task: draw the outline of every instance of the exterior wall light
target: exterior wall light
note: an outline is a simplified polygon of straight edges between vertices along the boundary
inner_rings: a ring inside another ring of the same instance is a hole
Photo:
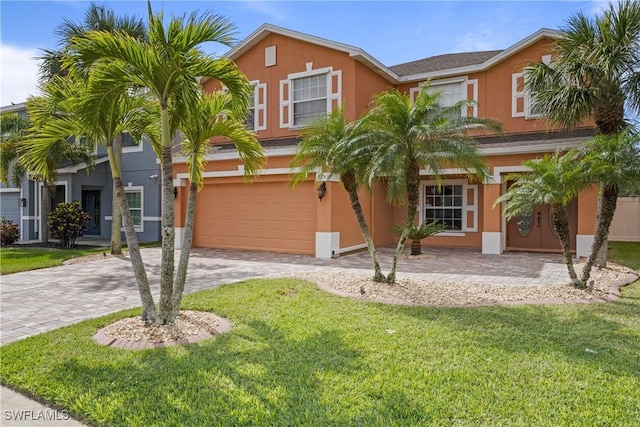
[[[327,182],[322,182],[318,187],[317,189],[318,195],[319,200],[321,201],[325,196],[327,190],[326,183]]]
[[[25,198],[21,198],[20,197],[18,206],[21,207],[26,207],[27,205],[27,199]]]
[[[176,187],[175,186],[173,190],[174,198],[175,199],[176,199],[178,195],[178,188]]]

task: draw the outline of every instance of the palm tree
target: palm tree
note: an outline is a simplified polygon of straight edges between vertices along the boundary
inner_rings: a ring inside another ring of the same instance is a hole
[[[431,222],[424,221],[421,225],[411,224],[407,233],[408,238],[411,239],[411,256],[421,255],[421,240],[446,230],[445,225],[437,221]],[[394,233],[400,237],[404,231],[404,225],[394,227]]]
[[[138,18],[127,16],[116,16],[115,12],[106,5],[98,6],[93,1],[85,12],[84,18],[79,24],[67,19],[54,31],[58,38],[59,50],[44,50],[44,55],[40,57],[41,61],[39,67],[40,83],[43,84],[57,76],[63,77],[68,75],[70,71],[69,64],[64,64],[64,57],[71,47],[71,39],[85,34],[90,31],[97,30],[113,32],[121,31],[143,41],[146,37],[146,28],[144,22]],[[113,190],[111,236],[111,254],[117,255],[122,253],[121,230],[122,226],[119,202],[116,198],[116,192]],[[120,172],[122,161],[122,134],[115,134],[112,146],[113,150],[115,168]],[[86,69],[82,74],[86,74]]]
[[[359,200],[358,190],[363,184],[362,172],[365,168],[371,156],[371,146],[359,144],[362,140],[363,132],[357,122],[347,123],[343,109],[339,107],[328,116],[321,118],[303,132],[297,153],[292,162],[292,167],[300,167],[300,172],[293,176],[293,186],[307,178],[308,173],[320,171],[326,173],[337,175],[348,193],[352,208],[356,216],[358,224],[364,238],[374,266],[374,275],[373,280],[377,282],[385,282],[386,278],[382,273],[374,243]]]
[[[615,212],[618,197],[621,187],[626,187],[640,186],[640,135],[629,128],[614,135],[599,135],[582,146],[575,149],[570,153],[573,161],[577,161],[584,177],[592,182],[600,183],[601,192],[597,216],[598,231],[603,230],[594,236],[593,248],[606,247],[605,243],[608,236],[608,232]],[[591,269],[596,259],[597,252],[592,251],[587,260],[582,273],[581,282],[586,283],[589,278]]]
[[[216,136],[222,136],[232,141],[244,166],[245,173],[249,176],[253,176],[264,163],[264,157],[262,148],[253,132],[246,129],[243,119],[239,119],[233,110],[237,107],[234,103],[232,96],[223,92],[218,92],[211,94],[204,94],[195,105],[189,106],[190,111],[179,115],[179,126],[183,137],[181,144],[181,155],[187,158],[189,182],[189,188],[185,226],[180,256],[177,269],[173,297],[174,318],[178,313],[186,279],[188,263],[193,235],[193,227],[195,220],[196,194],[201,190],[204,184],[202,172],[204,168],[205,158],[210,149],[209,139]]]
[[[494,206],[504,202],[505,206],[503,214],[509,219],[531,212],[536,205],[550,204],[551,221],[560,241],[563,253],[563,258],[573,285],[578,288],[586,288],[586,281],[579,280],[574,268],[571,254],[568,209],[568,205],[573,198],[589,184],[579,167],[572,157],[557,152],[553,155],[547,155],[542,158],[528,160],[522,163],[531,170],[527,173],[509,176],[507,180],[515,180],[505,194],[496,200]]]
[[[562,37],[555,43],[555,55],[549,64],[534,64],[526,69],[525,87],[531,94],[536,105],[549,121],[569,129],[588,119],[593,119],[602,135],[615,135],[626,127],[625,107],[632,116],[640,112],[640,73],[638,69],[640,50],[640,2],[625,0],[615,4],[610,4],[608,9],[594,19],[579,13],[571,17],[562,32]],[[602,181],[596,228],[588,263],[592,265],[602,246],[606,248],[608,229],[616,205],[618,193],[617,188]]]
[[[461,116],[460,112],[473,103],[466,100],[459,102],[452,106],[445,107],[440,104],[441,93],[430,93],[426,84],[418,94],[414,101],[406,94],[400,92],[396,89],[384,92],[375,96],[375,106],[362,118],[367,134],[367,138],[376,148],[371,160],[368,165],[366,174],[370,180],[376,177],[385,177],[387,184],[388,199],[396,203],[407,201],[407,216],[396,249],[391,270],[386,281],[392,285],[395,281],[397,263],[406,242],[410,228],[414,223],[419,202],[420,180],[420,168],[426,168],[440,181],[442,169],[446,166],[461,168],[471,179],[484,180],[487,176],[487,168],[473,142],[467,133],[469,129],[482,129],[501,130],[500,125],[496,121],[472,117]]]
[[[26,134],[29,126],[29,121],[15,113],[4,113],[0,115],[0,182],[6,185],[10,185],[21,186],[26,172],[23,166],[19,161],[20,149],[20,145]]]
[[[121,31],[139,39],[146,39],[146,27],[142,19],[131,16],[117,16],[113,10],[106,4],[99,6],[95,3],[91,2],[81,22],[77,23],[65,18],[62,24],[56,28],[55,33],[58,39],[59,50],[44,49],[44,54],[40,57],[39,72],[40,83],[43,84],[57,76],[65,77],[69,72],[69,68],[64,63],[64,57],[69,49],[72,38],[83,35],[90,31],[98,30],[112,32]]]
[[[206,77],[217,79],[227,88],[235,103],[243,109],[247,110],[252,86],[231,60],[205,55],[199,48],[202,43],[215,42],[230,46],[234,43],[235,28],[227,19],[210,13],[200,15],[193,13],[188,16],[173,17],[165,29],[162,13],[154,14],[149,2],[148,9],[148,40],[139,40],[120,32],[93,31],[81,36],[72,38],[72,49],[68,60],[79,64],[80,68],[86,68],[99,61],[117,63],[118,67],[105,67],[99,83],[94,87],[97,92],[107,93],[119,85],[132,85],[146,88],[156,100],[160,110],[162,186],[162,263],[160,276],[161,284],[159,310],[146,313],[151,321],[163,324],[172,323],[172,297],[174,286],[174,223],[172,145],[173,135],[171,131],[170,108],[173,104],[175,111],[189,111],[175,106],[195,104],[200,94],[199,78]]]

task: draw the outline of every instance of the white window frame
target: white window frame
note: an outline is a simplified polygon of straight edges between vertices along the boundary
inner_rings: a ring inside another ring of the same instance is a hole
[[[140,225],[136,225],[134,222],[134,230],[137,232],[144,232],[144,186],[134,186],[128,185],[130,186],[124,187],[125,194],[125,198],[127,193],[140,193],[140,208],[132,208],[140,211]],[[129,211],[133,210],[129,205]],[[121,228],[124,230],[124,227]]]
[[[424,222],[426,209],[425,199],[426,187],[431,186],[453,186],[458,185],[462,186],[462,206],[460,207],[462,212],[461,223],[461,230],[447,230],[437,234],[439,236],[465,236],[466,232],[477,232],[478,214],[478,185],[474,184],[469,184],[466,179],[446,179],[439,182],[434,180],[422,181],[420,186],[419,211],[419,223]],[[474,226],[470,227],[467,220],[469,212],[473,212],[473,220]],[[473,200],[469,200],[468,194],[470,189],[473,190]]]
[[[428,83],[430,89],[434,89],[434,91],[439,91],[438,86],[449,85],[459,83],[461,90],[461,96],[459,101],[468,99],[468,87],[471,86],[473,91],[473,97],[471,100],[477,103],[478,96],[478,83],[477,79],[469,79],[466,77],[458,77],[454,78],[444,79],[420,83],[417,87],[410,88],[410,97],[413,101],[424,85]],[[476,103],[472,107],[472,117],[477,117],[478,113],[478,108]],[[469,116],[467,108],[463,107],[461,109],[461,117],[465,117]]]
[[[253,111],[253,127],[245,126],[250,130],[255,132],[267,129],[267,110],[266,106],[267,92],[267,83],[262,83],[258,80],[254,80],[250,82],[253,88],[253,102],[249,109]],[[263,102],[260,104],[260,95],[262,91]],[[262,114],[263,125],[260,125],[260,118]],[[245,120],[245,125],[247,125],[249,121]]]
[[[525,89],[525,73],[512,73],[512,117],[523,117],[526,119],[535,119],[545,116],[542,114],[533,114],[534,104],[532,94]],[[523,99],[523,105],[524,111],[518,111],[517,103],[519,99]],[[518,80],[522,78],[522,90],[518,90]]]
[[[332,67],[326,67],[313,70],[313,63],[306,63],[307,70],[303,72],[288,74],[287,79],[280,81],[280,128],[297,129],[303,129],[307,124],[294,125],[294,103],[299,102],[310,101],[314,99],[294,102],[293,97],[293,88],[295,80],[322,75],[326,77],[326,115],[331,114],[333,107],[333,103],[337,101],[338,106],[340,104],[342,83],[342,77],[341,70],[334,71]],[[283,112],[286,107],[288,111],[287,115]],[[332,84],[335,76],[336,84]],[[283,100],[286,92],[287,100]],[[325,97],[315,99],[316,100],[325,98]]]
[[[126,148],[123,144],[122,151],[123,154],[127,153],[138,152],[142,152],[143,150],[143,143],[144,139],[143,137],[136,145],[126,146]],[[128,132],[124,131],[123,134]]]

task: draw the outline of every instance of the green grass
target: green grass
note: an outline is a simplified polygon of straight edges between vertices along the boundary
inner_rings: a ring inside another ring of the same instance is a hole
[[[608,242],[608,255],[609,259],[615,262],[640,271],[640,242]]]
[[[513,425],[517,426],[598,425],[633,426],[640,417],[640,321],[640,281],[623,289],[623,299],[613,303],[586,305],[528,306],[463,308],[401,307],[344,299],[321,291],[310,283],[291,279],[267,280],[263,278],[185,296],[184,308],[211,311],[230,319],[234,327],[229,333],[192,345],[140,351],[126,351],[98,345],[90,339],[95,330],[116,320],[139,313],[132,309],[2,346],[1,383],[33,395],[93,424],[109,426],[226,426],[280,425],[335,426]]]
[[[95,248],[86,248],[64,249],[23,246],[0,247],[0,274],[7,274],[57,266],[62,265],[64,261],[73,258],[103,252],[109,252],[109,247]],[[142,248],[159,247],[161,242],[146,242],[139,245]],[[128,245],[124,244],[122,248],[126,250]]]
[[[14,247],[2,247],[0,250],[0,274],[7,274],[50,267],[59,266],[66,260],[77,257],[102,252],[106,248],[78,249],[66,249],[12,246]]]

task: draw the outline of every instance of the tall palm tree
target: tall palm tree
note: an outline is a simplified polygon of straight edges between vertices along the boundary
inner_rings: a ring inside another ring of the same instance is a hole
[[[356,216],[358,224],[364,238],[374,266],[374,275],[373,280],[377,282],[385,282],[386,278],[382,273],[376,249],[359,200],[358,189],[364,185],[363,172],[372,154],[372,146],[361,144],[363,134],[361,126],[356,122],[348,123],[346,119],[342,108],[338,108],[329,115],[320,119],[303,132],[297,153],[292,162],[293,167],[300,167],[300,172],[295,175],[293,181],[294,186],[301,181],[311,172],[321,171],[325,173],[337,175],[348,193],[352,208]]]
[[[369,181],[375,177],[385,177],[387,184],[388,199],[398,204],[407,201],[407,216],[396,249],[391,270],[387,277],[387,282],[391,284],[395,283],[397,263],[406,242],[410,228],[414,223],[419,202],[420,182],[420,168],[427,168],[439,181],[444,167],[458,167],[471,178],[482,181],[488,176],[487,168],[468,132],[472,128],[476,130],[488,129],[499,131],[502,127],[495,121],[480,118],[461,116],[461,111],[473,103],[469,101],[461,101],[452,106],[445,107],[440,104],[441,92],[430,93],[426,84],[413,101],[410,96],[395,89],[378,94],[375,98],[375,105],[362,119],[367,131],[367,139],[377,147],[367,167],[367,174]]]
[[[92,1],[89,7],[86,11],[82,21],[77,23],[65,18],[63,23],[56,28],[55,33],[58,39],[59,50],[44,50],[44,54],[40,58],[39,72],[41,85],[57,76],[67,76],[70,71],[69,64],[65,64],[63,58],[71,47],[71,39],[91,31],[97,30],[113,32],[120,31],[142,40],[146,39],[146,27],[142,19],[130,16],[117,16],[113,10],[106,5],[99,6]],[[122,254],[121,232],[122,225],[119,203],[116,197],[116,192],[113,190],[111,236],[111,247],[110,252],[115,255]],[[122,134],[116,134],[112,145],[115,162],[113,166],[118,170],[117,174],[120,174],[122,161]],[[86,69],[82,74],[86,74]]]
[[[19,161],[20,145],[26,135],[29,125],[29,121],[15,113],[4,113],[0,115],[0,182],[6,185],[10,185],[21,186],[23,180],[26,172],[23,166]]]
[[[603,14],[592,19],[580,12],[570,18],[565,28],[561,29],[562,37],[555,43],[555,55],[549,64],[534,64],[526,69],[525,85],[537,106],[551,122],[567,128],[572,128],[587,119],[593,119],[602,135],[615,135],[628,125],[625,119],[625,108],[631,116],[640,113],[640,71],[638,67],[640,60],[640,2],[629,0],[624,0],[610,6]],[[606,249],[606,238],[617,200],[618,187],[601,180],[601,187],[597,221],[594,239],[587,265],[592,265],[602,246]]]
[[[193,236],[193,228],[195,221],[196,195],[204,185],[203,173],[206,156],[210,150],[209,139],[216,136],[225,138],[231,141],[235,146],[240,159],[243,163],[246,176],[251,177],[264,165],[264,157],[262,148],[253,132],[245,128],[244,119],[238,118],[244,116],[244,112],[238,117],[234,110],[236,106],[231,95],[222,91],[210,94],[204,94],[195,104],[188,107],[190,111],[178,115],[179,126],[182,137],[180,154],[187,159],[189,182],[189,189],[184,233],[176,275],[173,297],[174,318],[178,313],[184,288]]]
[[[505,194],[496,200],[494,206],[504,202],[505,206],[503,214],[509,219],[532,212],[535,206],[547,204],[550,208],[552,224],[558,235],[563,253],[563,258],[573,285],[578,288],[586,288],[586,282],[579,279],[574,269],[570,245],[569,217],[567,207],[572,199],[589,184],[578,165],[571,156],[564,156],[557,152],[553,155],[547,155],[541,158],[529,160],[522,163],[531,170],[526,173],[509,176],[507,180],[515,180]]]
[[[93,31],[81,36],[72,38],[72,49],[68,60],[78,63],[80,67],[89,67],[99,61],[115,61],[121,66],[107,68],[95,88],[97,92],[107,93],[117,86],[124,84],[145,87],[156,100],[160,110],[162,187],[162,263],[160,275],[161,284],[159,310],[148,312],[149,320],[163,324],[172,322],[173,309],[172,300],[174,285],[174,223],[172,145],[173,134],[171,130],[170,109],[172,105],[184,105],[195,104],[200,94],[199,78],[206,77],[217,79],[226,87],[237,105],[247,110],[252,86],[231,60],[205,55],[198,46],[206,42],[215,42],[230,46],[235,42],[235,28],[227,19],[211,13],[200,15],[193,13],[188,16],[173,17],[165,29],[162,12],[154,14],[149,2],[148,9],[148,40],[139,40],[124,33],[111,33],[103,31]],[[179,107],[174,111],[186,111]]]
[[[626,186],[640,186],[640,135],[635,130],[627,129],[613,135],[599,135],[582,146],[575,149],[570,153],[571,160],[577,162],[581,169],[582,175],[587,179],[601,184],[601,192],[597,216],[598,231],[594,237],[593,248],[606,247],[605,243],[615,211],[620,188]],[[589,279],[591,268],[596,260],[597,250],[594,255],[593,249],[587,260],[582,273],[581,282],[586,283]]]
[[[92,1],[84,14],[82,21],[75,22],[65,18],[62,23],[56,28],[54,33],[58,40],[58,49],[43,49],[44,54],[40,57],[39,72],[40,83],[44,84],[56,76],[66,76],[70,70],[64,63],[64,57],[70,46],[70,42],[73,37],[81,36],[90,31],[97,30],[111,32],[121,31],[139,39],[146,39],[146,27],[142,19],[128,15],[118,16],[107,4],[99,5]]]

